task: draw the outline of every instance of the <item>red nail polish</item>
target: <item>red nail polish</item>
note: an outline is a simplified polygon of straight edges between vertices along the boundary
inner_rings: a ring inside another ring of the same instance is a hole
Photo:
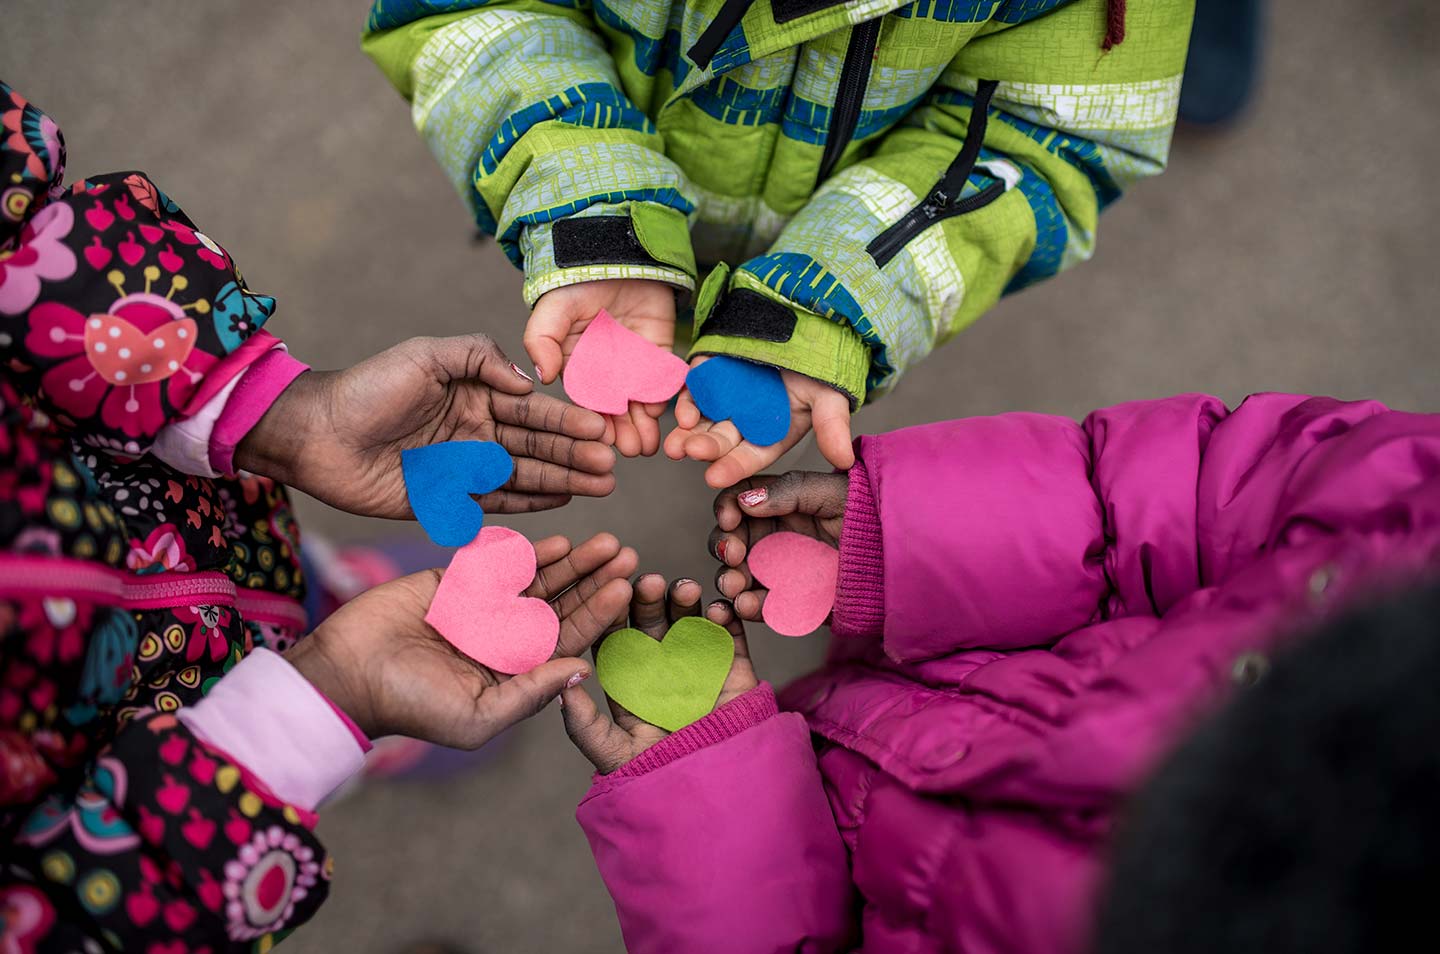
[[[725,560],[725,553],[728,541],[722,538],[716,545],[715,551],[718,559],[723,563]]]
[[[574,674],[566,681],[566,688],[573,688],[585,680],[589,675],[589,671],[582,671]]]
[[[536,378],[543,381],[544,375],[542,368],[536,363],[535,367]]]
[[[534,380],[517,365],[512,362],[510,365],[511,370],[516,374],[528,381],[532,381]]]
[[[765,488],[756,488],[740,494],[738,498],[743,505],[751,507],[757,506],[765,502],[768,497],[768,490]]]

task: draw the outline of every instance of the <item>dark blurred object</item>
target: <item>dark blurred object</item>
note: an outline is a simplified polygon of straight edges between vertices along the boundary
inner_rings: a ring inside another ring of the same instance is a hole
[[[423,941],[406,945],[399,950],[398,954],[472,954],[474,953],[444,942],[432,941]]]
[[[1198,0],[1179,105],[1179,116],[1183,122],[1206,126],[1224,125],[1233,122],[1247,105],[1257,81],[1261,42],[1261,0]]]
[[[1433,908],[1440,886],[1440,591],[1433,587],[1339,620],[1285,658],[1182,747],[1137,798],[1118,840],[1109,898],[1100,920],[1097,954],[1261,954],[1329,954],[1434,949]]]

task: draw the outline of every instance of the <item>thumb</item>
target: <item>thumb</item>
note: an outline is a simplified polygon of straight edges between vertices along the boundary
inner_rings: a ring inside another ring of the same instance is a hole
[[[523,339],[523,344],[536,369],[542,383],[549,384],[557,378],[563,365],[562,344],[568,335],[574,319],[561,300],[547,293],[538,300],[527,324]]]
[[[502,391],[517,395],[528,393],[534,386],[527,375],[509,360],[493,339],[482,333],[438,338],[416,338],[407,343],[412,359],[423,366],[428,366],[439,380],[447,383],[454,381],[478,381]]]
[[[629,747],[629,736],[603,713],[583,687],[575,686],[564,691],[562,695],[562,716],[566,732],[574,745],[595,767],[600,774],[608,774],[624,764]]]
[[[755,487],[739,494],[736,499],[746,515],[753,517],[782,517],[793,513],[825,518],[843,515],[848,488],[848,477],[843,474],[826,474],[802,471],[792,471],[773,480],[768,485]]]
[[[850,425],[850,406],[848,397],[835,390],[818,396],[812,406],[812,425],[815,432],[819,449],[828,462],[839,470],[849,470],[855,461]]]
[[[485,698],[490,700],[488,716],[495,734],[536,714],[544,708],[567,687],[577,685],[591,674],[591,666],[583,660],[572,658],[560,658],[547,661],[525,673],[519,674],[486,691]]]

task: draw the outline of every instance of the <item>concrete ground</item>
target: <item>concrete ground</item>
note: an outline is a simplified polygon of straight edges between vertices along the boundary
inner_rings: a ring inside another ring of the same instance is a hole
[[[1337,0],[1278,0],[1270,5],[1266,74],[1256,105],[1240,128],[1222,135],[1181,134],[1166,177],[1140,187],[1105,216],[1097,259],[1069,275],[1006,301],[857,420],[864,432],[950,417],[1024,408],[1078,416],[1107,403],[1190,390],[1207,390],[1233,401],[1254,390],[1281,389],[1380,399],[1406,409],[1440,410],[1440,199],[1433,180],[1440,128],[1433,120],[1440,87],[1440,7],[1422,0],[1388,0],[1383,8]],[[67,134],[73,173],[144,168],[236,256],[252,286],[278,297],[282,308],[270,327],[316,367],[344,366],[409,335],[487,331],[518,357],[524,313],[518,276],[492,244],[476,245],[466,215],[409,125],[408,109],[357,49],[365,0],[97,3],[5,0],[1,76],[55,115]],[[328,809],[320,829],[339,861],[331,902],[285,946],[289,952],[392,952],[421,937],[448,938],[469,952],[621,951],[615,916],[572,814],[589,776],[551,710],[520,729],[483,769],[450,782],[374,784]],[[698,467],[658,459],[625,464],[615,496],[509,522],[527,534],[615,532],[641,551],[645,567],[709,580],[713,566],[703,550],[711,512]],[[780,681],[819,659],[823,640],[757,639],[755,651],[762,675]],[[341,515],[306,500],[303,523],[340,539],[366,539],[415,530]],[[813,450],[789,463],[816,464]]]

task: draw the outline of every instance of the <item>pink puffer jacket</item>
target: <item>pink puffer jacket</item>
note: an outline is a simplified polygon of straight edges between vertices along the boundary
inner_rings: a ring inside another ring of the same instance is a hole
[[[1413,579],[1440,561],[1440,416],[1397,413],[1377,404],[1264,393],[1231,413],[1214,397],[1184,396],[1097,411],[1083,423],[1029,413],[961,420],[862,439],[847,506],[831,660],[783,692],[781,713],[766,685],[669,738],[593,787],[578,811],[632,952],[1076,952],[1084,950],[1113,811],[1201,714],[1260,676],[1284,641],[1348,599]]]

